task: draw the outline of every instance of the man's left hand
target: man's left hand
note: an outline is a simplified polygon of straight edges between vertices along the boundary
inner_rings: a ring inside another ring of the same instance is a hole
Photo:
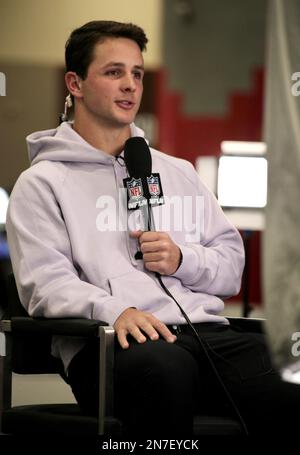
[[[139,240],[141,252],[143,253],[143,257],[145,268],[151,271],[160,273],[162,275],[171,275],[176,271],[180,263],[181,253],[180,249],[177,245],[166,232],[152,231],[134,231],[130,233],[131,237],[137,238]]]

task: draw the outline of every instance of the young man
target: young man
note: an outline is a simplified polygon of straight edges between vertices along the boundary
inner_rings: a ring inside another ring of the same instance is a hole
[[[122,158],[125,140],[133,136],[143,136],[143,132],[133,123],[142,97],[144,67],[142,53],[148,41],[144,33],[138,26],[106,21],[93,21],[73,31],[66,45],[66,85],[74,101],[74,122],[64,122],[56,129],[34,133],[27,138],[32,166],[20,176],[11,197],[7,225],[11,256],[21,301],[31,316],[41,317],[82,317],[104,320],[113,325],[116,331],[115,380],[116,413],[123,420],[126,431],[136,437],[146,435],[192,434],[193,414],[200,410],[228,407],[228,401],[197,339],[177,305],[162,287],[158,275],[186,313],[204,343],[227,389],[242,415],[250,432],[258,423],[261,415],[265,421],[273,412],[270,405],[283,385],[272,370],[265,346],[259,335],[246,334],[231,328],[226,319],[219,315],[224,306],[222,298],[239,292],[244,261],[243,245],[239,234],[224,216],[215,198],[201,182],[190,163],[164,154],[151,148],[152,171],[160,173],[166,204],[153,208],[157,232],[143,232],[137,229],[119,229],[116,222],[109,230],[103,227],[103,208],[111,216],[116,208],[127,212],[126,203],[119,196],[127,171]],[[81,407],[89,413],[97,412],[97,345],[80,339],[56,338],[53,342],[53,353],[62,359],[74,394]],[[160,228],[159,215],[169,215],[172,210],[171,198],[176,196],[180,202],[191,201],[189,208],[177,213],[167,232]],[[261,412],[253,418],[251,403],[260,397]],[[178,229],[178,216],[191,219]],[[143,254],[142,260],[135,257],[139,248]],[[106,200],[114,201],[108,210]],[[204,210],[198,210],[197,201]]]

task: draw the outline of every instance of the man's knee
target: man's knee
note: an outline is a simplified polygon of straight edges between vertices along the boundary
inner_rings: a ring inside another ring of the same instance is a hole
[[[186,350],[174,343],[168,343],[163,340],[152,341],[148,341],[140,344],[136,343],[132,343],[128,350],[119,352],[116,361],[116,373],[122,375],[125,368],[127,375],[137,377],[142,375],[144,380],[151,377],[152,382],[157,381],[161,387],[165,384],[169,388],[174,382],[179,387],[193,387],[198,380],[198,367],[192,355]]]

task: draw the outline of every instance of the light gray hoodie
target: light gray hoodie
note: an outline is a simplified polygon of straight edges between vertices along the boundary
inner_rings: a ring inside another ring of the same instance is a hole
[[[31,167],[21,174],[11,195],[7,218],[8,239],[13,268],[21,301],[31,316],[39,317],[58,318],[65,317],[79,317],[104,320],[113,325],[118,316],[128,307],[134,307],[151,313],[167,324],[186,323],[178,307],[163,291],[155,275],[144,268],[143,261],[134,258],[139,242],[130,236],[127,227],[127,208],[123,187],[123,178],[127,176],[124,162],[93,147],[74,131],[70,123],[64,122],[56,129],[33,133],[27,138]],[[244,261],[243,245],[240,235],[225,217],[214,196],[200,180],[192,165],[187,161],[167,155],[151,148],[152,162],[152,171],[160,173],[165,202],[162,206],[153,208],[156,230],[167,230],[172,239],[180,246],[183,257],[182,264],[172,276],[164,276],[163,281],[193,322],[213,322],[228,323],[225,318],[218,315],[224,306],[222,298],[235,294],[239,291]],[[73,356],[83,344],[82,340],[74,341],[61,339],[55,343],[54,354],[62,358],[66,367]],[[132,123],[131,136],[142,136],[143,132]],[[129,217],[132,228],[136,230],[135,211]]]

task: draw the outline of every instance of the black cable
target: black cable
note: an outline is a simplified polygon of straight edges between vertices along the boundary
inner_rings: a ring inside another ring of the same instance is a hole
[[[191,328],[203,351],[216,377],[224,392],[231,406],[238,418],[246,435],[248,435],[248,431],[245,423],[239,411],[237,406],[234,401],[224,383],[211,358],[203,341],[197,332],[195,328],[187,315],[181,306],[173,296],[167,288],[163,282],[161,275],[157,272],[155,272],[155,276],[156,276],[162,288],[165,292],[176,304],[179,308],[187,323]],[[154,223],[154,219],[152,213],[151,207],[147,203],[146,207],[141,208],[143,213],[145,225],[148,229],[148,231],[155,231]],[[141,251],[138,251],[135,256],[136,259],[142,259],[143,255]],[[124,162],[125,167],[126,166],[124,158],[119,155],[115,158],[122,167],[124,165],[117,159],[121,158]]]
[[[228,399],[243,428],[244,431],[247,436],[249,435],[246,425],[238,409],[238,408],[223,381],[210,356],[205,345],[203,341],[196,330],[193,324],[181,306],[174,297],[165,285],[162,280],[161,276],[158,272],[154,272],[162,288],[169,297],[176,303],[185,319],[187,323],[191,328],[199,343],[213,371]]]
[[[115,158],[118,163],[121,167],[126,167],[125,161],[123,156],[121,155],[117,155]]]

